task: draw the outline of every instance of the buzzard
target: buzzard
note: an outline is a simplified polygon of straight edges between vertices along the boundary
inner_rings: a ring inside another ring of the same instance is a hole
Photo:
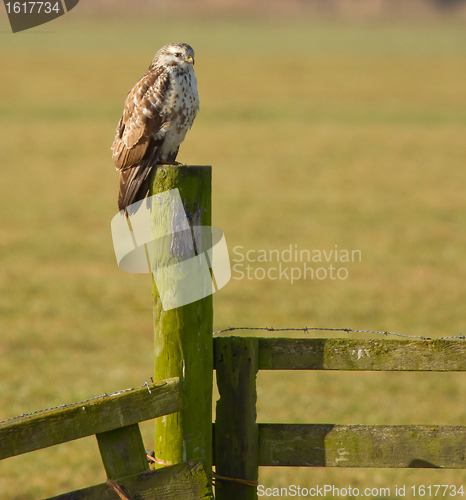
[[[123,114],[118,124],[112,148],[115,167],[120,173],[120,185],[118,201],[119,210],[127,210],[128,206],[144,198],[149,188],[149,173],[156,164],[174,164],[180,144],[191,127],[199,108],[199,102],[197,90],[197,82],[194,72],[194,50],[186,43],[171,43],[161,48],[156,54],[147,71],[129,92],[126,98]]]

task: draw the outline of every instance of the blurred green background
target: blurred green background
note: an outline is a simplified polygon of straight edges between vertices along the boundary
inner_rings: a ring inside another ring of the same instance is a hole
[[[150,277],[122,273],[115,263],[109,223],[117,211],[118,176],[113,166],[110,149],[126,95],[162,44],[181,40],[194,46],[201,110],[177,157],[180,162],[213,165],[213,224],[223,229],[233,259],[233,247],[249,250],[335,250],[361,250],[361,262],[345,263],[349,276],[344,280],[234,279],[214,297],[215,330],[231,326],[320,327],[383,330],[435,338],[466,333],[466,194],[466,27],[456,16],[428,16],[420,20],[404,18],[349,19],[328,16],[201,13],[151,9],[144,15],[113,15],[110,7],[93,14],[78,8],[45,26],[12,36],[5,13],[0,7],[0,163],[1,167],[0,282],[0,419],[143,384],[153,372]],[[275,373],[259,373],[258,421],[357,424],[465,424],[466,380],[462,374],[374,373]],[[0,500],[29,500],[50,496],[106,480],[94,438],[89,438],[0,462]],[[266,486],[332,484],[338,487],[388,487],[425,484],[464,484],[466,475],[463,471],[342,469],[263,469],[259,481]],[[142,424],[147,449],[153,447],[153,422]],[[252,262],[252,269],[273,267],[277,264]]]

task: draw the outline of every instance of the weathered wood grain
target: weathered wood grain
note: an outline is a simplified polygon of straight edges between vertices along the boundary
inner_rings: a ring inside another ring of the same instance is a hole
[[[212,433],[213,337],[212,279],[209,274],[202,283],[204,292],[209,293],[205,298],[165,311],[154,278],[152,282],[154,322],[155,381],[178,376],[183,382],[184,410],[175,415],[171,415],[155,421],[155,458],[170,464],[174,464],[200,456],[204,459],[207,471],[211,469],[212,453]],[[164,272],[158,273],[158,269],[175,268],[192,256],[192,250],[199,254],[211,248],[210,231],[196,231],[197,226],[211,227],[211,180],[212,170],[211,166],[161,165],[152,173],[150,196],[178,188],[191,231],[176,232],[180,217],[172,207],[159,207],[151,213],[153,227],[171,227],[171,234],[161,242],[157,239],[152,250],[153,270],[164,287],[164,293],[174,297],[185,292],[192,292],[183,280],[190,271],[175,272],[163,280]],[[193,236],[197,245],[193,248]]]
[[[222,476],[256,482],[258,478],[258,427],[256,423],[256,378],[258,367],[258,339],[252,338],[237,338],[228,338],[218,339],[215,345],[215,355],[217,370],[217,381],[220,398],[217,402],[215,432],[215,448],[216,472]],[[241,483],[216,479],[216,500],[257,500],[257,491],[255,487]]]
[[[179,411],[182,407],[180,382],[178,378],[173,378],[149,386],[96,399],[83,403],[79,403],[22,417],[0,424],[0,459],[17,455],[95,434],[108,431]]]
[[[367,370],[390,371],[466,371],[466,342],[462,340],[393,340],[389,339],[371,340],[329,339],[297,339],[275,338],[259,338],[259,369],[276,370]],[[214,341],[221,341],[220,337]]]
[[[259,424],[259,466],[355,467],[390,468],[425,468],[430,467],[459,469],[466,468],[466,453],[464,444],[466,439],[466,426],[438,426],[416,425],[382,426],[298,424]]]
[[[150,470],[140,429],[138,424],[132,424],[132,425],[98,434],[96,436],[103,464],[108,478],[112,479],[143,472]]]
[[[181,464],[167,467],[153,471],[144,472],[115,480],[118,485],[128,497],[134,499],[181,500],[204,500],[213,499],[212,493],[203,463],[199,461],[191,461]],[[50,498],[47,500],[121,500],[120,496],[106,483],[105,483]]]

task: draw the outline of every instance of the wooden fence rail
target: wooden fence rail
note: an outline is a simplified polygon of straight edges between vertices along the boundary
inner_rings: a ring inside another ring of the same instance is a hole
[[[466,426],[448,426],[402,425],[386,426],[314,424],[259,424],[259,466],[359,467],[380,468],[446,468],[461,469],[466,468],[466,457],[464,451],[464,446],[466,435]]]
[[[258,370],[313,370],[458,371],[466,371],[466,343],[461,340],[391,340],[305,339],[225,337],[214,339],[214,361],[220,398],[217,404],[217,414],[214,429],[214,462],[218,475],[239,479],[244,482],[216,480],[216,500],[257,500],[257,489],[252,485],[258,480],[258,466],[360,467],[421,468],[466,468],[464,449],[466,426],[409,425],[389,426],[293,424],[261,424],[256,422],[256,377]]]
[[[181,389],[179,379],[174,378],[152,385],[148,385],[141,388],[92,399],[86,402],[68,405],[40,412],[10,420],[0,424],[0,459],[2,459],[92,435],[96,435],[127,427],[140,422],[178,411],[181,407]]]
[[[455,340],[424,340],[420,341],[383,339],[377,340],[321,339],[258,338],[258,357],[260,370],[360,370],[383,371],[466,371],[466,342]],[[217,352],[221,352],[223,338],[219,338],[214,340]],[[241,337],[230,337],[235,340]]]
[[[88,500],[134,498],[146,498],[169,499],[182,498],[186,500],[207,499],[212,497],[209,478],[202,462],[194,460],[152,471],[150,470],[139,426],[139,422],[181,411],[183,407],[182,390],[179,378],[172,378],[152,385],[148,384],[138,389],[128,390],[113,394],[91,399],[87,401],[22,416],[0,423],[0,459],[6,458],[95,434],[108,480],[106,483],[54,497],[54,500],[69,500],[73,499]]]

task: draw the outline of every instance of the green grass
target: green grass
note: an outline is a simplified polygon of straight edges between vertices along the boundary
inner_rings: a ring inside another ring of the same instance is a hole
[[[179,161],[213,165],[213,223],[224,230],[230,250],[239,245],[246,250],[286,250],[291,245],[307,250],[360,249],[362,260],[348,265],[347,280],[233,280],[214,297],[215,326],[336,327],[383,330],[433,337],[465,333],[466,255],[466,169],[466,32],[464,26],[439,22],[425,24],[333,23],[328,21],[181,19],[76,20],[70,15],[32,32],[1,36],[0,127],[2,221],[0,227],[0,310],[2,337],[0,341],[0,419],[141,384],[152,376],[152,327],[150,281],[146,275],[126,275],[117,269],[110,233],[110,221],[117,209],[118,174],[113,170],[110,147],[126,93],[148,65],[158,47],[176,38],[194,45],[202,110],[180,151]],[[264,422],[304,422],[354,424],[465,424],[466,381],[461,374],[260,373],[259,382],[258,420]],[[95,441],[90,438],[0,462],[0,500],[27,500],[49,496],[105,480]],[[267,486],[333,484],[338,487],[392,487],[402,484],[463,484],[466,478],[462,471],[262,469],[260,481]],[[153,424],[142,425],[147,448],[151,446]],[[252,268],[274,266],[255,262]],[[4,18],[1,30],[9,30]]]

